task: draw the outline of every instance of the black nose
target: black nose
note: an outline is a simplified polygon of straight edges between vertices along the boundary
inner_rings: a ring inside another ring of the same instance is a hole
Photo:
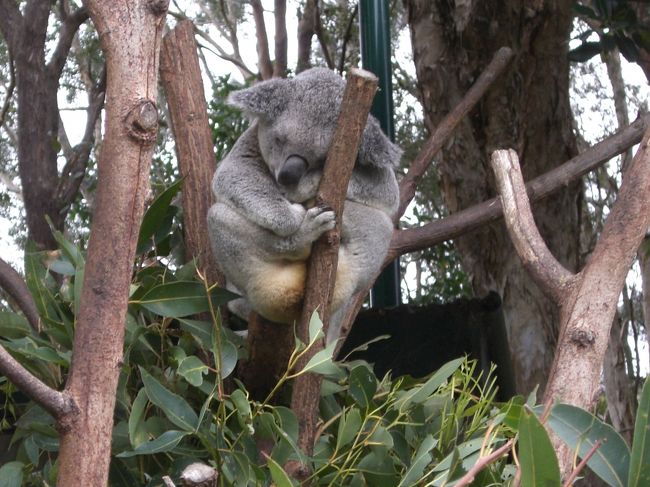
[[[279,183],[284,186],[290,186],[296,184],[305,173],[307,170],[307,163],[305,159],[297,155],[292,155],[287,158],[280,171],[277,178]]]

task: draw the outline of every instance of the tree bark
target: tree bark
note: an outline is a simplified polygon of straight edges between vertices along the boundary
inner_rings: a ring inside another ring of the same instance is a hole
[[[22,14],[15,2],[0,0],[0,30],[7,43],[8,49],[15,63],[18,110],[17,116],[18,130],[18,165],[22,188],[28,236],[38,249],[53,249],[58,247],[49,227],[48,217],[56,230],[63,230],[65,218],[69,204],[76,191],[70,197],[68,191],[60,192],[61,184],[68,184],[67,177],[59,175],[57,168],[57,150],[59,119],[57,96],[59,81],[72,41],[79,27],[87,18],[86,10],[82,8],[71,13],[62,11],[61,25],[56,43],[46,63],[46,35],[52,2],[33,0],[26,1]]]
[[[377,78],[371,73],[353,68],[348,76],[335,132],[333,136],[316,198],[316,204],[324,204],[332,208],[337,216],[336,227],[319,238],[313,245],[308,265],[303,308],[296,335],[304,344],[310,343],[309,326],[311,315],[318,310],[323,322],[323,334],[327,335],[330,316],[330,310],[336,275],[341,226],[341,218],[349,180],[355,163],[361,138],[377,87]],[[298,444],[309,456],[313,452],[320,395],[321,376],[309,373],[298,376],[294,384],[291,405],[298,418],[300,429]],[[311,357],[324,348],[324,338],[304,354],[298,362],[298,371],[302,370]]]
[[[161,79],[166,95],[174,136],[176,152],[181,175],[184,179],[182,192],[183,198],[184,232],[186,248],[186,260],[197,258],[197,268],[207,276],[209,283],[219,282],[222,286],[225,282],[212,255],[206,224],[207,213],[212,203],[211,181],[216,165],[201,72],[198,57],[193,23],[188,20],[181,22],[164,37],[161,55]]]
[[[404,0],[407,10],[421,101],[427,126],[430,132],[459,100],[499,47],[510,46],[515,52],[515,60],[508,73],[493,86],[477,109],[461,123],[452,143],[442,150],[438,163],[444,197],[451,214],[494,196],[492,178],[487,170],[489,153],[495,148],[514,147],[522,158],[525,178],[530,179],[571,158],[575,153],[568,93],[567,39],[571,29],[572,15],[569,3],[556,0],[532,3],[519,0],[473,2],[467,15],[459,17],[448,1]],[[496,223],[455,240],[464,269],[470,275],[474,293],[479,296],[495,289],[503,298],[518,389],[524,393],[545,384],[558,332],[558,312],[556,307],[531,281],[519,263],[503,226]],[[573,270],[577,260],[577,240],[566,236],[577,234],[577,185],[572,185],[535,208],[535,217],[542,235],[562,264]]]
[[[105,139],[98,167],[99,174],[95,210],[89,243],[80,309],[77,318],[71,370],[65,390],[79,406],[79,413],[61,426],[58,487],[66,487],[75,485],[100,486],[107,484],[116,387],[121,366],[125,316],[134,255],[148,184],[149,169],[157,130],[157,107],[158,55],[167,4],[164,0],[151,0],[103,2],[98,0],[89,0],[86,4],[96,28],[107,60],[107,93]]]

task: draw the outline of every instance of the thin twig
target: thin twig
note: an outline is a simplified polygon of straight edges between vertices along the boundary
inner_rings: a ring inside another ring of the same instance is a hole
[[[33,330],[38,334],[40,326],[38,310],[32,295],[20,274],[9,264],[0,258],[0,287],[14,302],[24,314]]]
[[[9,62],[8,64],[10,81],[5,91],[5,99],[2,106],[0,110],[0,126],[4,125],[5,118],[8,111],[16,84],[14,62],[11,50],[8,50],[8,58]]]
[[[587,464],[590,459],[596,452],[603,442],[602,440],[597,440],[594,444],[592,448],[585,454],[581,461],[571,473],[565,482],[563,487],[570,487],[579,474],[584,468]]]
[[[514,440],[510,439],[507,443],[487,456],[480,457],[477,461],[463,477],[461,477],[455,485],[457,487],[462,487],[470,484],[478,473],[510,450],[514,444]]]
[[[474,107],[509,64],[513,56],[512,50],[507,47],[502,47],[495,54],[491,61],[467,93],[461,102],[442,121],[420,151],[415,159],[411,164],[407,173],[400,183],[400,206],[393,220],[398,221],[415,195],[416,187],[435,156],[441,149],[458,125],[472,108]]]

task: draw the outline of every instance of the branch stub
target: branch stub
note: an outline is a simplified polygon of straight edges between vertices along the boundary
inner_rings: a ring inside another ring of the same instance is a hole
[[[158,114],[156,104],[150,100],[140,100],[136,106],[128,113],[126,118],[127,128],[130,137],[142,144],[152,144],[156,139],[158,124]]]

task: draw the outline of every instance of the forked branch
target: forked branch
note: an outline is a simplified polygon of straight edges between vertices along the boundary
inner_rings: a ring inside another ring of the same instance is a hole
[[[552,297],[559,300],[566,291],[566,287],[572,282],[574,276],[556,260],[544,242],[537,228],[532,214],[516,152],[512,150],[499,150],[492,153],[491,164],[496,177],[496,181],[502,204],[505,221],[517,252],[521,259],[524,266],[539,286]]]

